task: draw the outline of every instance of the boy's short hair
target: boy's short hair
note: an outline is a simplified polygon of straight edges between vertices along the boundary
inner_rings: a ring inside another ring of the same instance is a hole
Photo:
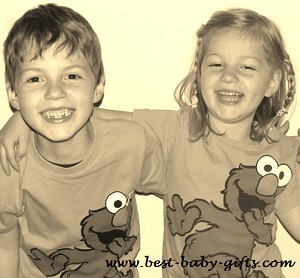
[[[94,73],[97,84],[100,82],[100,79],[104,74],[100,43],[98,38],[91,26],[85,18],[70,8],[53,4],[48,4],[44,5],[40,5],[36,8],[29,10],[20,18],[13,25],[4,43],[4,50],[5,72],[6,82],[8,82],[12,90],[14,89],[16,65],[18,60],[23,61],[25,53],[32,55],[32,60],[42,56],[43,52],[53,45],[57,43],[56,52],[61,50],[67,48],[69,56],[80,50],[88,60]]]

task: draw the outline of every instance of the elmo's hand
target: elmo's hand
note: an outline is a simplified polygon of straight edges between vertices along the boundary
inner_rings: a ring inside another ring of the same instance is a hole
[[[167,209],[167,217],[169,221],[169,228],[172,235],[176,235],[177,234],[181,236],[185,235],[186,234],[191,231],[194,226],[196,222],[200,217],[201,213],[197,207],[191,207],[187,208],[186,206],[183,206],[182,200],[180,196],[176,194],[172,197],[172,200],[173,208],[172,208],[168,206]]]

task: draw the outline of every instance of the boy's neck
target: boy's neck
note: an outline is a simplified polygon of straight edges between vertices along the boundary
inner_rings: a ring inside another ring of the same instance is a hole
[[[66,141],[60,142],[55,142],[51,141],[44,137],[36,133],[35,136],[35,145],[37,150],[42,157],[46,160],[54,164],[61,165],[70,165],[75,164],[85,159],[91,148],[93,144],[94,138],[94,132],[92,126],[89,121],[81,130],[76,133],[73,137]]]

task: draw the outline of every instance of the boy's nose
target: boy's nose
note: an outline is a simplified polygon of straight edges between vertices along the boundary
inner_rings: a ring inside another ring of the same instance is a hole
[[[53,84],[49,84],[46,92],[45,97],[47,99],[55,99],[64,98],[66,95],[66,93],[63,87],[59,84],[55,84],[57,83]]]
[[[232,67],[226,67],[223,71],[221,76],[221,80],[224,82],[238,82],[239,80],[239,78],[237,74],[237,69],[236,69]]]

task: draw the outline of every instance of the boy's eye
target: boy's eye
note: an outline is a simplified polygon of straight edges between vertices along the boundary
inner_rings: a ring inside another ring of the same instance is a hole
[[[77,79],[81,79],[81,77],[79,75],[75,74],[69,74],[68,76],[67,74],[67,79],[76,80]]]
[[[40,82],[42,80],[38,77],[33,77],[29,79],[28,78],[27,82],[32,83]]]

